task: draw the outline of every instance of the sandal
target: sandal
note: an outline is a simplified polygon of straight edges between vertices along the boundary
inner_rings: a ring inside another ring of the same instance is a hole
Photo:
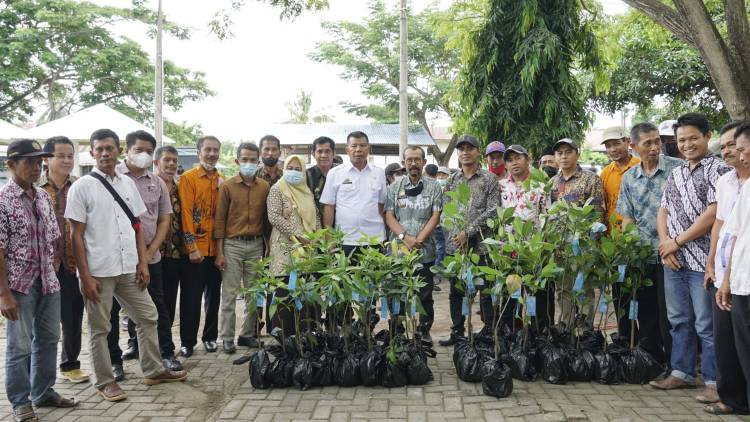
[[[720,402],[708,404],[703,407],[704,411],[710,414],[717,415],[727,415],[735,413],[734,409]]]
[[[26,404],[19,407],[13,410],[14,420],[17,422],[37,422],[38,420],[31,404]]]
[[[47,398],[34,406],[39,407],[46,407],[65,408],[69,408],[77,406],[78,402],[73,398],[64,398],[59,394],[55,393],[54,395]]]

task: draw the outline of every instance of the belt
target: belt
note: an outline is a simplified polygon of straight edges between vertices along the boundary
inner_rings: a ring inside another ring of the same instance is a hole
[[[244,236],[238,236],[230,238],[232,240],[252,241],[262,239],[263,237],[264,236],[256,235],[246,235]]]

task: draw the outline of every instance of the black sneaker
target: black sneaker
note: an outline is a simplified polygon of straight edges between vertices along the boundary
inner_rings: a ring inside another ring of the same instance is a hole
[[[439,341],[438,344],[445,347],[452,346],[457,343],[460,337],[462,337],[460,333],[454,332],[452,332],[448,338]]]
[[[222,345],[223,347],[223,352],[226,354],[232,354],[236,352],[236,348],[233,340],[224,340]]]
[[[120,363],[116,363],[112,365],[112,369],[115,382],[120,382],[124,380],[125,379],[125,375],[123,367],[124,366]]]
[[[257,339],[253,337],[238,337],[237,340],[237,345],[239,346],[251,348],[255,348],[259,347],[259,345]]]
[[[174,372],[177,371],[182,371],[183,367],[180,361],[174,356],[163,356],[162,359],[163,366],[167,369]]]
[[[139,354],[138,347],[136,346],[129,346],[122,354],[122,359],[125,360],[130,360],[137,359],[139,358]]]

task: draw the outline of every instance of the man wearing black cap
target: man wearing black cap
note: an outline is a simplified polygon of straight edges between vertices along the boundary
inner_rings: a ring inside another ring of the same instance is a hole
[[[405,176],[406,172],[406,169],[402,167],[401,163],[392,163],[387,165],[385,169],[386,181],[388,186],[400,178]]]
[[[484,261],[486,250],[481,243],[484,235],[488,235],[491,231],[486,221],[496,215],[496,209],[500,204],[500,188],[497,177],[488,171],[480,168],[479,159],[481,152],[478,140],[474,136],[465,135],[458,139],[456,148],[461,166],[461,170],[449,176],[445,191],[452,191],[462,184],[467,184],[471,191],[471,201],[466,211],[466,221],[471,223],[465,231],[448,230],[445,226],[446,246],[446,254],[452,254],[459,250],[466,251],[472,248],[480,257],[480,262]],[[462,312],[462,304],[464,293],[456,288],[457,279],[451,279],[451,287],[449,296],[450,310],[452,324],[450,338],[440,341],[440,345],[445,346],[453,345],[464,333],[464,322],[465,318]],[[480,298],[480,306],[484,321],[493,321],[492,304],[489,296]],[[447,194],[444,199],[447,204],[452,201]]]
[[[16,420],[36,420],[32,406],[71,407],[77,405],[76,400],[63,398],[52,388],[55,382],[57,346],[60,336],[60,286],[54,266],[54,247],[60,231],[49,195],[42,189],[34,185],[41,175],[43,157],[52,157],[51,153],[44,152],[38,142],[31,140],[15,140],[7,148],[7,165],[12,178],[0,190],[0,312],[7,321],[7,339],[5,377],[5,387]]]

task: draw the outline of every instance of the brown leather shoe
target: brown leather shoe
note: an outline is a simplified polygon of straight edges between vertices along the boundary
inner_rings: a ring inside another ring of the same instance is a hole
[[[652,381],[648,384],[652,386],[652,387],[663,390],[670,390],[686,388],[694,388],[696,387],[694,382],[689,382],[681,379],[671,375],[662,380]]]
[[[697,401],[704,404],[710,404],[719,402],[719,397],[716,385],[710,385],[712,386],[707,385],[703,390],[696,398]]]
[[[103,398],[108,401],[114,402],[121,401],[127,399],[127,395],[119,386],[116,382],[112,382],[104,386],[96,389],[97,394],[98,394]]]
[[[144,383],[147,385],[155,385],[163,383],[184,381],[187,377],[187,371],[172,371],[166,370],[154,378],[144,378]]]

